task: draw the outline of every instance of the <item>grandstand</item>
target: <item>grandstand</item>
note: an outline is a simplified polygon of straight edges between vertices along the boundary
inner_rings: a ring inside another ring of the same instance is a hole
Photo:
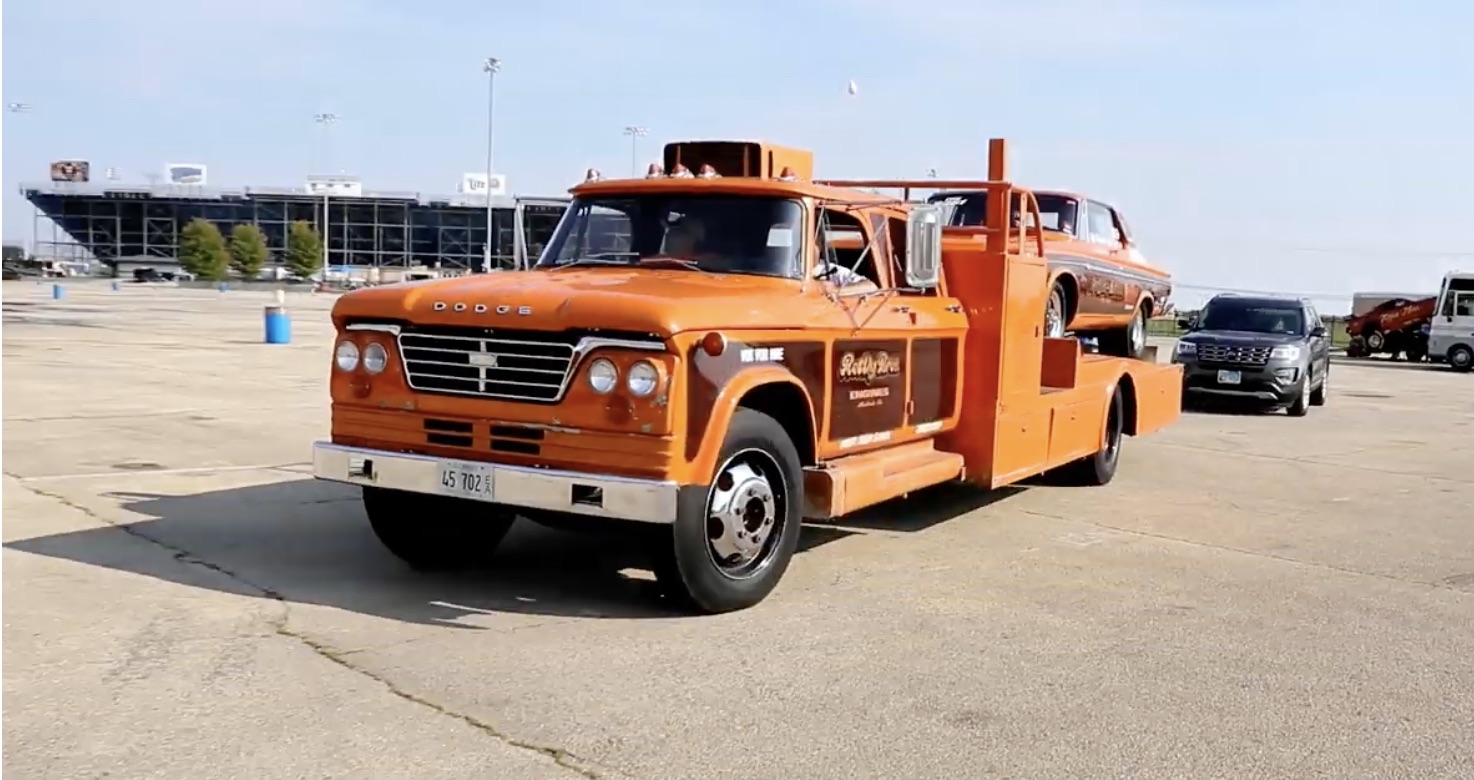
[[[260,226],[276,261],[284,254],[288,225],[303,220],[321,231],[326,223],[328,267],[432,268],[480,270],[487,236],[486,199],[481,195],[429,196],[408,192],[364,191],[326,196],[301,188],[219,188],[187,185],[107,186],[83,181],[21,185],[22,193],[36,208],[35,255],[93,259],[111,266],[172,262],[176,257],[181,229],[197,216],[215,223],[227,234],[238,223]],[[525,248],[534,253],[548,240],[566,205],[566,199],[492,196],[493,264],[510,268],[518,255],[517,234],[521,227]],[[43,234],[42,216],[54,224],[49,241]]]

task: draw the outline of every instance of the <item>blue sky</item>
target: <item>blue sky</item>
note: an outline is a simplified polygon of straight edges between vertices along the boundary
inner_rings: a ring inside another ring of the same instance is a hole
[[[1367,289],[1430,290],[1447,268],[1474,269],[1474,224],[1467,198],[1474,176],[1474,4],[1455,0],[1109,0],[966,1],[824,0],[562,0],[558,2],[345,0],[7,0],[3,20],[3,99],[34,107],[3,119],[4,237],[28,235],[32,210],[17,193],[20,182],[44,179],[49,160],[77,156],[139,183],[168,162],[206,162],[213,185],[300,185],[305,174],[329,166],[361,175],[368,188],[450,193],[463,173],[484,168],[486,55],[505,61],[497,83],[497,167],[519,194],[560,194],[591,165],[613,173],[629,168],[628,124],[648,125],[647,160],[665,140],[686,137],[757,137],[815,149],[824,176],[982,175],[987,137],[1012,139],[1014,178],[1024,184],[1076,188],[1114,202],[1125,211],[1150,258],[1173,270],[1188,302],[1190,285],[1337,295]],[[311,117],[322,110],[340,115],[329,142]]]

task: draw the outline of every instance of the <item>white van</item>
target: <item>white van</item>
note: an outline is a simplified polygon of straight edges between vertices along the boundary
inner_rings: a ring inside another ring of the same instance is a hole
[[[1467,372],[1474,368],[1474,272],[1454,271],[1446,275],[1441,286],[1436,312],[1429,326],[1428,339],[1429,356],[1444,360],[1455,370]]]

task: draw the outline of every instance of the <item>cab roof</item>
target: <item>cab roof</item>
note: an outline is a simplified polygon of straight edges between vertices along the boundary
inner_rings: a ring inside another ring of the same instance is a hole
[[[686,178],[661,176],[648,178],[603,179],[583,182],[568,190],[573,196],[590,196],[653,193],[726,193],[743,195],[809,198],[838,203],[881,206],[890,205],[900,209],[904,204],[896,198],[861,190],[815,183],[811,181],[740,177]]]

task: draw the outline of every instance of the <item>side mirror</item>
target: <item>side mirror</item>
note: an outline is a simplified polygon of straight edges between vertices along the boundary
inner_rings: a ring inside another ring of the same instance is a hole
[[[1191,330],[1193,326],[1193,322],[1190,318],[1182,317],[1176,320],[1177,327],[1183,330]]]
[[[1314,338],[1324,338],[1327,334],[1327,329],[1323,326],[1316,326],[1310,331],[1310,336]]]
[[[914,205],[908,215],[905,267],[907,286],[919,289],[933,289],[939,284],[943,227],[944,223],[942,209],[935,205]]]

